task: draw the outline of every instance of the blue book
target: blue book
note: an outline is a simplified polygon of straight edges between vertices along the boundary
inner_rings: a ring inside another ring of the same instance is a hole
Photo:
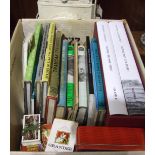
[[[105,112],[105,101],[104,88],[102,76],[100,61],[99,53],[98,49],[97,40],[94,38],[92,38],[91,43],[91,54],[92,68],[93,78],[94,88],[94,92],[96,100],[96,109],[98,112],[96,116],[96,125],[98,125],[103,124],[103,120]]]
[[[59,96],[57,108],[56,114],[56,118],[63,118],[65,117],[66,105],[66,94],[67,86],[66,88],[67,82],[67,60],[68,44],[68,40],[66,39],[64,39],[62,45],[62,49],[61,64],[60,80]]]

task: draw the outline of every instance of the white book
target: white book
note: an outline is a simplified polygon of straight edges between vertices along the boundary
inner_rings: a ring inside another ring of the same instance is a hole
[[[73,152],[74,148],[74,146],[76,143],[76,133],[78,125],[78,123],[76,123],[73,121],[64,120],[60,119],[54,119],[54,121],[52,125],[52,127],[45,151],[46,152]]]
[[[79,80],[78,84],[79,90],[79,108],[76,120],[79,124],[83,124],[85,119],[87,109],[88,105],[87,100],[87,82],[86,78],[87,80],[86,71],[86,54],[85,47],[83,45],[79,45],[81,46],[78,46],[78,76]]]
[[[127,109],[122,87],[121,82],[120,74],[118,69],[118,65],[117,63],[113,45],[109,29],[108,23],[104,21],[101,21],[97,22],[97,28],[98,38],[100,49],[102,65],[103,73],[105,82],[107,99],[109,108],[109,111],[110,115],[119,114],[129,115],[128,114]]]
[[[125,29],[125,28],[122,21],[111,21],[113,22],[109,22],[110,34],[111,32],[112,39],[114,46],[116,57],[120,74],[122,84],[126,101],[127,107],[129,114],[144,114],[145,112],[145,94],[141,79],[137,68],[135,60],[133,55],[132,50],[129,43]],[[137,113],[134,112],[134,110],[137,110]]]
[[[86,52],[84,46],[78,46],[78,56],[79,68],[78,66],[79,70],[78,72],[79,76],[79,107],[86,107],[87,109],[87,91],[86,76]]]

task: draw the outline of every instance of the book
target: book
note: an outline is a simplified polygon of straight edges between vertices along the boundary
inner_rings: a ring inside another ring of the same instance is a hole
[[[20,147],[20,151],[25,152],[38,152],[43,151],[43,149],[42,144],[34,144],[36,145],[31,145],[25,146],[21,145]]]
[[[88,85],[87,83],[88,87],[88,113],[87,124],[88,126],[92,126],[95,125],[95,120],[94,122],[96,107],[96,102],[94,92],[93,80],[92,69],[91,55],[90,46],[90,40],[89,36],[86,36],[86,47],[87,63],[87,69]]]
[[[68,111],[67,119],[71,119],[72,112],[74,103],[74,47],[73,45],[69,45],[68,48],[67,63],[68,63],[67,74],[67,113]]]
[[[24,115],[23,118],[23,125],[22,140],[22,146],[26,146],[33,145],[41,144],[40,126],[40,114],[32,114],[30,115]]]
[[[96,102],[96,108],[95,117],[94,119],[96,123],[94,124],[98,125],[102,125],[103,124],[104,116],[106,111],[105,106],[105,99],[104,92],[105,94],[104,90],[103,81],[102,77],[101,68],[100,60],[98,48],[97,41],[95,38],[92,38],[90,46],[91,46],[91,55],[92,65],[93,79],[94,87],[94,91]]]
[[[58,97],[59,83],[60,78],[59,80],[60,63],[61,49],[62,39],[62,35],[61,31],[57,31],[56,34],[55,42],[54,46],[53,57],[51,71],[51,75],[50,84],[48,90],[48,95],[47,102],[46,106],[48,110],[45,112],[46,118],[46,123],[52,123],[54,118],[55,118],[56,108],[55,108]]]
[[[41,125],[41,134],[42,144],[43,150],[44,152],[48,141],[48,137],[49,138],[52,125],[50,124],[45,124]]]
[[[36,75],[37,68],[39,57],[40,52],[40,48],[42,36],[42,25],[39,23],[37,23],[35,27],[34,38],[34,43],[29,55],[28,62],[25,75],[24,80],[24,102],[25,114],[30,114],[31,112],[31,100],[32,94],[34,90],[34,86]]]
[[[98,36],[98,40],[100,51],[100,55],[102,66],[102,71],[104,78],[104,83],[106,91],[106,97],[109,114],[112,115],[119,114],[128,115],[127,109],[126,106],[126,102],[124,96],[120,75],[116,58],[112,40],[109,28],[108,22],[104,21],[98,21],[100,22],[96,22],[97,32]]]
[[[47,96],[45,110],[45,114],[44,119],[45,117],[44,122],[47,124],[52,124],[55,117],[56,108],[57,102],[57,98],[49,96]]]
[[[78,62],[79,64],[78,59],[78,40],[75,39],[74,44],[74,101],[73,110],[71,118],[72,121],[75,121],[77,116],[79,104],[79,83],[78,68]]]
[[[112,21],[114,22],[109,22],[110,33],[112,37],[112,40],[114,47],[117,61],[121,79],[121,81],[123,89],[127,107],[128,113],[130,115],[144,115],[145,113],[145,93],[143,85],[138,71],[137,67],[128,38],[126,33],[125,28],[122,21]]]
[[[42,78],[44,63],[46,51],[48,38],[49,24],[45,24],[43,27],[43,36],[41,44],[41,47],[39,59],[37,70],[35,82],[35,88],[36,100],[35,109],[35,113],[41,113],[42,97]]]
[[[50,134],[45,151],[46,152],[73,152],[74,148],[74,146],[76,143],[76,133],[78,125],[78,123],[76,123],[73,121],[64,120],[60,119],[54,119],[54,120]]]
[[[136,128],[116,127],[107,127],[83,126],[79,126],[77,132],[77,138],[76,151],[120,151],[144,151],[145,149],[145,132],[143,128]]]
[[[59,95],[58,102],[56,112],[56,118],[64,118],[66,114],[66,99],[67,85],[66,87],[67,83],[67,60],[68,44],[68,40],[66,39],[64,39],[62,45],[62,50],[61,65],[60,81],[60,84]]]
[[[56,26],[54,22],[51,22],[50,25],[48,35],[48,41],[46,51],[44,63],[44,66],[42,76],[42,100],[41,111],[41,115],[42,119],[44,119],[45,113],[46,99],[48,92],[48,86],[50,85],[50,81],[51,69],[52,59],[54,44],[55,34]]]
[[[79,87],[79,105],[78,112],[76,120],[80,125],[81,123],[81,125],[85,123],[87,108],[88,107],[87,102],[87,94],[88,96],[87,92],[86,71],[86,54],[85,47],[83,45],[79,45],[81,46],[78,46],[78,69],[79,83],[78,81]]]
[[[51,74],[50,83],[48,90],[48,96],[49,96],[53,97],[58,98],[59,83],[60,79],[60,61],[61,55],[62,39],[62,35],[61,31],[57,31],[56,34],[55,43],[54,45],[53,58],[51,70]]]

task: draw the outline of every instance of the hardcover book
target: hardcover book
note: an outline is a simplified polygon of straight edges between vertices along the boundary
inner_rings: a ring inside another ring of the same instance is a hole
[[[88,96],[87,92],[86,71],[86,54],[85,47],[83,45],[79,45],[81,46],[78,46],[78,69],[79,83],[78,81],[79,85],[79,106],[76,120],[79,124],[83,125],[86,118],[87,110],[88,105],[87,100],[87,94]]]
[[[70,120],[72,115],[74,102],[74,47],[73,45],[69,45],[68,48],[67,63],[68,63],[67,74],[67,113],[68,111],[67,119],[69,119]]]
[[[74,150],[74,146],[76,142],[76,133],[78,125],[78,123],[76,123],[73,121],[64,120],[60,119],[54,119],[54,120],[48,141],[45,151],[46,152],[73,152]]]
[[[34,86],[36,75],[37,68],[39,57],[41,44],[42,34],[42,25],[39,23],[37,23],[35,28],[34,37],[34,42],[33,47],[32,47],[29,55],[28,62],[25,75],[24,82],[24,102],[25,114],[31,114],[31,100],[32,94],[34,90]]]
[[[75,40],[74,45],[74,52],[75,50],[74,55],[74,86],[75,84],[74,89],[74,103],[72,116],[71,120],[75,121],[76,120],[79,104],[79,83],[78,68],[78,62],[79,64],[78,57],[78,42],[79,41]]]
[[[111,36],[109,28],[108,22],[102,21],[100,21],[96,23],[98,36],[98,41],[100,49],[100,54],[102,66],[102,72],[104,77],[104,81],[106,92],[107,102],[109,110],[109,114],[112,115],[119,114],[128,115],[127,109],[122,86],[117,62]]]
[[[59,74],[60,70],[60,59],[61,55],[62,39],[62,35],[61,31],[57,31],[56,34],[54,49],[53,56],[51,71],[51,74],[50,85],[48,89],[48,96],[54,97],[57,98],[58,96],[59,84],[60,78],[59,80],[60,76],[59,78],[60,72]]]
[[[55,117],[56,109],[57,99],[55,97],[47,96],[46,102],[45,113],[45,117],[44,115],[45,121],[47,124],[52,124]]]
[[[46,99],[48,92],[48,87],[50,84],[51,67],[52,62],[52,58],[54,45],[55,33],[56,27],[55,23],[51,22],[50,25],[48,35],[48,41],[46,51],[44,63],[44,65],[42,77],[42,98],[41,113],[42,118],[44,119],[45,113]]]
[[[110,32],[112,37],[112,41],[114,46],[116,56],[122,84],[125,98],[128,112],[129,115],[144,115],[145,113],[145,94],[143,85],[137,68],[136,62],[135,62],[131,47],[130,46],[125,29],[122,21],[114,21],[109,23]]]
[[[95,119],[96,103],[94,92],[93,80],[92,69],[91,55],[90,46],[90,41],[89,36],[86,36],[86,49],[87,53],[86,51],[87,59],[87,66],[88,82],[88,112],[87,125],[90,126],[94,126],[96,122],[95,123],[94,117]]]
[[[35,82],[35,88],[36,100],[35,109],[35,113],[41,113],[42,103],[42,76],[43,72],[44,62],[46,51],[48,38],[49,24],[45,24],[43,27],[43,36],[42,40],[40,53],[38,65],[37,70]]]
[[[122,108],[118,109],[113,109],[115,111],[111,112],[113,111],[110,112],[109,104],[107,99],[108,97],[107,91],[109,88],[110,87],[106,88],[106,83],[105,84],[105,89],[106,103],[106,115],[104,120],[104,124],[107,126],[118,127],[145,127],[145,116],[143,115],[135,115],[129,116],[131,115],[117,114],[113,114],[111,113],[116,112],[115,110],[118,112],[123,110]],[[102,53],[106,54],[105,51],[107,51],[105,47],[105,49],[101,54],[101,52],[104,46],[107,45],[106,42],[107,42],[108,44],[108,39],[110,41],[106,36],[106,34],[109,34],[107,30],[106,32],[105,26],[103,26],[102,21],[96,23],[94,31],[94,36],[98,39],[99,47],[100,56],[102,64],[103,64],[102,59]],[[109,29],[110,35],[108,36],[111,36],[111,40],[112,46],[109,46],[109,49],[114,50],[114,53],[115,51],[114,46],[113,47],[112,36],[115,34],[110,32],[110,27]],[[106,76],[106,72],[104,73],[102,72],[102,77]],[[102,71],[104,70],[104,65],[102,65]],[[118,63],[117,58],[116,59],[117,65],[118,67]],[[120,94],[120,90],[122,89],[119,89],[118,94]],[[112,78],[112,77],[107,76],[109,77],[108,80]],[[104,39],[101,41],[99,39],[100,38]],[[119,60],[119,64],[121,62],[122,60]],[[119,70],[119,74],[121,80],[120,72]],[[103,45],[102,41],[104,41],[105,42]],[[116,68],[116,65],[112,67]],[[109,99],[113,97],[115,96],[111,96]],[[99,27],[97,28],[97,23]],[[106,58],[109,59],[109,56]],[[107,79],[105,82],[108,82]],[[116,57],[116,53],[115,53],[115,57]],[[107,64],[105,64],[106,66],[107,68]],[[117,77],[116,79],[113,80],[117,80]],[[106,21],[104,21],[104,22],[108,22]],[[117,75],[116,73],[115,77]],[[113,106],[112,103],[111,106]],[[108,72],[107,74],[109,75]],[[123,93],[124,95],[124,90]],[[120,102],[119,105],[120,107]],[[111,56],[110,58],[112,58]],[[117,68],[119,69],[119,67]],[[98,29],[99,28],[99,31]],[[104,35],[101,35],[102,34]],[[122,86],[122,83],[121,84]],[[126,103],[126,100],[125,101]]]
[[[76,150],[79,151],[105,151],[103,150],[110,151],[144,151],[145,147],[145,138],[144,133],[145,133],[143,128],[135,128],[115,127],[97,127],[79,126],[77,132],[77,137]]]
[[[62,45],[62,49],[61,64],[60,80],[60,84],[59,93],[58,102],[56,112],[56,118],[64,118],[66,113],[66,99],[67,85],[66,87],[67,83],[67,60],[68,44],[68,40],[66,39],[64,39]]]
[[[91,44],[91,57],[92,63],[93,79],[94,87],[94,91],[96,102],[96,108],[95,119],[94,117],[95,121],[95,124],[98,125],[103,125],[103,122],[106,110],[105,107],[105,102],[104,89],[102,76],[101,69],[99,54],[97,42],[98,41],[94,38],[92,38],[91,42],[90,46]]]

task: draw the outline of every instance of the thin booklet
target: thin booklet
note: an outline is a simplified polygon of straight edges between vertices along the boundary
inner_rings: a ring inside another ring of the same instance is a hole
[[[76,143],[76,133],[78,125],[79,124],[73,121],[64,120],[60,119],[54,119],[54,120],[48,141],[45,151],[46,152],[73,152],[74,148],[74,146]]]

